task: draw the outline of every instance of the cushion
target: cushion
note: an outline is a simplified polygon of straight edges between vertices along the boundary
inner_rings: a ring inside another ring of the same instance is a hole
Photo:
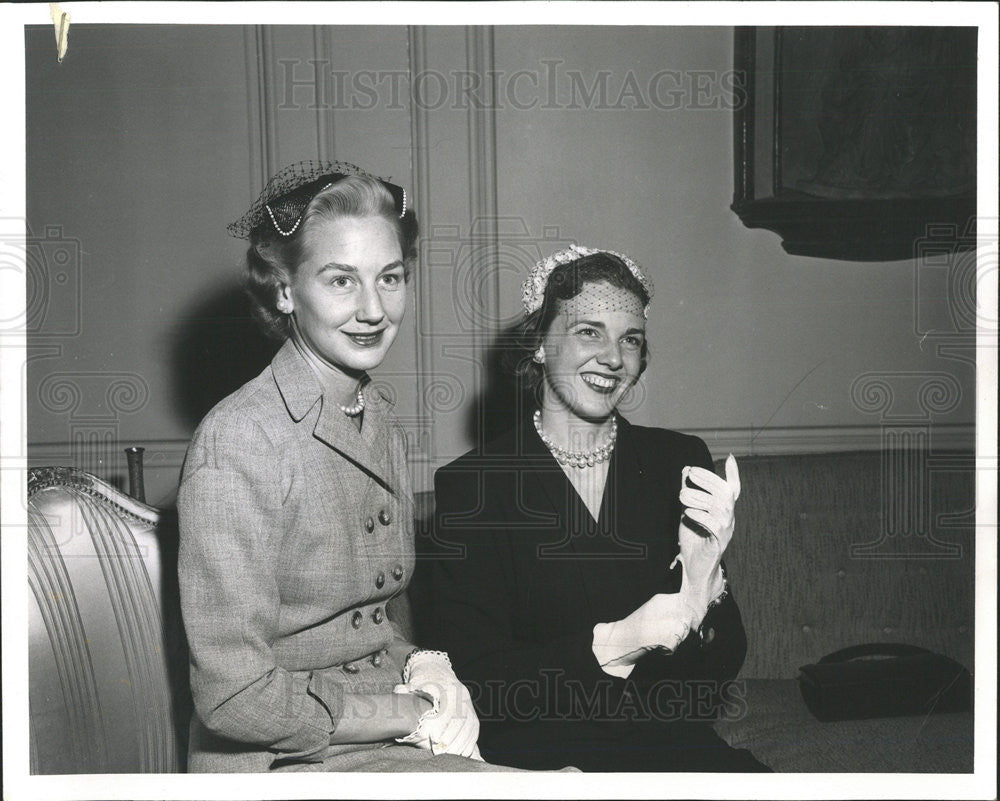
[[[742,488],[736,511],[736,530],[726,554],[727,567],[747,632],[749,651],[741,675],[748,678],[796,678],[799,668],[843,647],[872,642],[901,642],[926,647],[972,668],[975,588],[974,463],[971,454],[891,450],[826,454],[745,457],[739,460]]]
[[[745,690],[745,705],[735,719],[716,722],[716,732],[731,746],[748,749],[760,760],[777,772],[852,772],[971,773],[973,769],[973,714],[954,713],[822,723],[814,718],[805,706],[795,679],[750,679],[739,683]]]

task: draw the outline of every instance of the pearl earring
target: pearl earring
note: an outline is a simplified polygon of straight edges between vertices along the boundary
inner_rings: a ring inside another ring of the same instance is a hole
[[[289,306],[288,301],[282,300],[277,302],[277,307],[279,311],[286,314],[289,313]]]
[[[545,358],[544,351],[543,347],[540,346],[535,352],[532,357],[534,362],[540,364],[544,363]]]

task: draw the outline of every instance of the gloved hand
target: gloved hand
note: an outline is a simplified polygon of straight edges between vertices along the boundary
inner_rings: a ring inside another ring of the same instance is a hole
[[[700,614],[696,617],[695,628],[699,625],[711,601],[718,597],[726,587],[720,564],[722,557],[733,535],[735,521],[734,514],[735,503],[740,494],[741,486],[735,458],[730,453],[725,464],[726,479],[722,479],[709,470],[695,466],[682,469],[682,486],[678,497],[684,509],[678,533],[680,552],[674,562],[681,561],[683,568],[681,593]],[[693,521],[698,527],[691,526],[688,520]],[[688,479],[696,486],[688,486]]]
[[[672,652],[685,640],[692,627],[692,622],[696,611],[680,593],[661,593],[654,596],[624,619],[595,625],[592,649],[603,671],[625,678],[631,671],[631,666],[647,652],[656,649]]]
[[[435,755],[445,753],[480,759],[477,743],[480,725],[467,688],[459,681],[453,670],[447,654],[439,651],[417,651],[408,656],[403,675],[403,684],[394,688],[394,692],[415,692],[433,701],[433,708],[422,715],[414,732],[397,740],[430,749]]]

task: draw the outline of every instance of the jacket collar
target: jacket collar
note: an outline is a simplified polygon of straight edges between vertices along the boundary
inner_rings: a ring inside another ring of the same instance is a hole
[[[571,484],[554,457],[540,438],[530,415],[524,418],[520,427],[516,431],[518,452],[529,458],[525,460],[539,470],[539,479],[538,486],[544,491],[553,509],[560,509],[565,506],[566,493],[570,490]],[[609,477],[609,486],[616,483],[621,483],[616,474],[623,470],[640,475],[644,472],[645,466],[641,449],[637,447],[632,426],[623,416],[616,414],[618,428],[615,449],[612,455],[614,471]]]
[[[617,533],[617,537],[628,537],[626,521],[636,508],[648,503],[645,494],[645,482],[641,477],[645,469],[633,428],[627,420],[617,414],[618,432],[599,525]],[[584,515],[583,503],[553,456],[539,437],[530,415],[516,431],[519,439],[518,452],[524,455],[524,463],[531,466],[531,477],[524,487],[526,506],[544,513],[545,509],[558,515],[571,515],[573,505]],[[580,590],[591,612],[602,606],[601,598],[605,596],[606,568],[609,559],[616,563],[624,559],[642,558],[642,546],[636,543],[618,540],[606,553],[593,551],[591,544],[567,534],[567,540],[539,551],[543,557],[569,559],[576,569]]]
[[[317,438],[371,474],[389,489],[394,489],[399,482],[386,458],[392,402],[379,390],[367,382],[365,396],[366,403],[361,433],[347,416],[343,414],[335,403],[324,397],[319,379],[291,340],[287,339],[270,363],[274,379],[289,415],[297,423],[301,422],[318,403],[319,407],[312,433]]]

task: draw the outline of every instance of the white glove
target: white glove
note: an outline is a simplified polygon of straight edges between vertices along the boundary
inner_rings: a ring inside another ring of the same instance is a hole
[[[595,625],[592,649],[604,672],[624,678],[630,674],[635,662],[649,651],[656,649],[672,652],[688,637],[696,611],[681,593],[661,594],[656,595],[624,619],[609,623],[599,623]]]
[[[725,464],[726,479],[722,479],[709,470],[694,466],[685,467],[682,471],[682,482],[679,499],[684,508],[678,534],[680,552],[671,567],[679,560],[683,567],[681,594],[698,612],[693,627],[700,625],[710,603],[724,591],[725,583],[721,568],[721,559],[733,535],[735,521],[734,514],[735,503],[740,494],[741,486],[735,458],[730,453]],[[705,531],[697,531],[686,523],[685,517],[702,526]],[[697,487],[686,486],[689,478]]]
[[[457,679],[447,654],[439,651],[415,651],[408,657],[403,674],[403,684],[394,688],[394,692],[412,692],[431,699],[434,707],[422,715],[414,732],[396,741],[414,744],[432,751],[435,755],[448,753],[482,760],[477,747],[480,725],[467,688]]]

